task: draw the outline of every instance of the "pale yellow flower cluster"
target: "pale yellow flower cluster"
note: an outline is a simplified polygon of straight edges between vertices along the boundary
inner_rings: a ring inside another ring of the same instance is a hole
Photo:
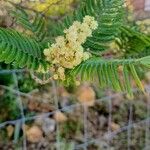
[[[54,71],[56,74],[54,76],[55,79],[59,79],[64,80],[65,78],[65,69],[71,69],[80,64],[81,62],[86,60],[90,58],[91,54],[87,52],[84,52],[84,50],[82,44],[86,42],[87,37],[91,37],[92,35],[92,31],[96,29],[98,26],[97,20],[96,22],[94,18],[94,17],[89,16],[85,16],[82,23],[75,21],[72,26],[71,26],[67,29],[64,30],[65,36],[60,36],[55,39],[56,43],[52,44],[49,48],[44,50],[44,54],[46,57],[47,61],[51,62],[55,71]]]
[[[146,20],[138,21],[136,23],[139,27],[140,31],[144,33],[149,35],[150,33],[150,19],[144,19]]]

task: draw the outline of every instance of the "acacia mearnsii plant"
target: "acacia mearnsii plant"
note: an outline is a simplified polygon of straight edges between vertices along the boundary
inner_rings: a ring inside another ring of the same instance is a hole
[[[10,29],[0,28],[0,62],[4,62],[7,64],[11,64],[18,68],[28,68],[36,81],[42,84],[46,84],[51,80],[57,80],[66,84],[80,80],[99,80],[100,87],[105,88],[110,86],[113,90],[126,92],[132,96],[132,89],[131,80],[133,80],[140,89],[144,92],[144,88],[138,74],[138,69],[145,69],[150,67],[150,36],[141,33],[128,23],[127,18],[125,2],[122,0],[82,0],[79,8],[73,12],[73,13],[58,21],[53,22],[49,20],[45,22],[45,18],[41,15],[37,14],[34,18],[30,19],[30,16],[27,11],[20,7],[16,6],[16,10],[10,13],[16,18],[16,23],[24,28],[27,32],[20,33],[14,29]]]

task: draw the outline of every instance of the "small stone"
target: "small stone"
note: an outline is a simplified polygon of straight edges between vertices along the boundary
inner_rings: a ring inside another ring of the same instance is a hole
[[[100,128],[103,128],[107,122],[106,116],[105,118],[104,115],[101,115],[99,118],[99,124]]]
[[[54,131],[55,129],[56,123],[54,119],[46,118],[44,118],[43,121],[42,125],[42,129],[46,135]]]

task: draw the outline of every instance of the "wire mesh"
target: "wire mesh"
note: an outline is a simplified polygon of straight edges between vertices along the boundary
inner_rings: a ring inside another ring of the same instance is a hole
[[[55,105],[56,109],[54,111],[50,112],[43,113],[36,115],[28,117],[25,117],[24,112],[21,95],[22,96],[29,98],[33,98],[31,94],[29,93],[24,93],[19,91],[17,74],[19,73],[20,74],[24,72],[24,70],[2,70],[1,69],[0,74],[13,74],[14,83],[14,87],[9,87],[4,85],[0,85],[0,88],[10,91],[14,94],[16,95],[16,99],[18,106],[20,109],[20,113],[21,115],[19,119],[15,120],[7,121],[0,124],[0,129],[4,129],[7,125],[14,125],[17,131],[18,131],[18,124],[23,130],[23,138],[22,145],[20,148],[25,150],[28,149],[28,144],[26,137],[26,132],[24,127],[28,121],[33,121],[37,119],[43,117],[41,118],[47,117],[54,114],[59,111],[70,114],[73,112],[74,115],[76,109],[82,109],[83,111],[83,115],[82,119],[83,125],[83,134],[82,138],[83,138],[81,143],[75,143],[73,149],[83,150],[81,149],[87,150],[91,148],[89,146],[94,144],[99,145],[103,145],[104,140],[105,142],[106,140],[107,146],[105,144],[105,148],[100,148],[103,149],[111,149],[112,145],[116,148],[114,149],[120,149],[118,144],[114,145],[116,142],[119,143],[121,142],[124,148],[129,150],[132,149],[132,144],[134,137],[134,132],[139,132],[139,131],[144,129],[145,135],[145,140],[143,141],[138,140],[137,143],[141,143],[141,144],[146,150],[149,149],[150,145],[150,106],[149,101],[150,99],[149,94],[150,90],[150,86],[147,86],[146,89],[148,94],[146,95],[147,101],[147,106],[145,106],[146,112],[147,110],[147,115],[145,119],[134,122],[133,119],[133,102],[135,101],[129,101],[127,109],[128,113],[128,118],[126,122],[119,128],[113,131],[112,132],[111,125],[111,124],[113,120],[113,110],[112,112],[113,107],[112,104],[114,99],[117,99],[117,96],[125,94],[126,93],[119,93],[109,94],[106,96],[96,100],[96,104],[102,103],[106,104],[108,111],[108,121],[105,126],[107,127],[106,131],[102,134],[101,135],[100,130],[96,131],[99,132],[99,137],[91,136],[90,133],[90,127],[89,123],[90,113],[90,109],[86,106],[82,104],[78,103],[67,106],[61,108],[60,109],[58,105],[57,84],[53,80],[52,85],[54,89],[54,95]],[[59,126],[60,126],[58,122],[57,121],[55,133],[56,133],[56,138],[53,144],[55,144],[56,148],[56,149],[60,150],[62,149],[61,144],[60,132]],[[17,138],[13,141],[15,145],[18,142],[18,138]],[[134,93],[138,91],[138,89],[133,89]],[[47,149],[51,149],[51,145],[48,145]],[[122,134],[126,134],[122,137],[120,135]],[[68,142],[71,143],[71,139],[70,141],[66,141]]]
[[[121,124],[119,129],[112,131],[111,126],[113,119],[113,100],[119,95],[123,95],[126,93],[112,94],[111,93],[106,96],[96,100],[97,104],[101,103],[105,103],[107,107],[108,113],[107,118],[106,129],[103,135],[99,130],[97,131],[99,136],[94,136],[90,134],[90,127],[89,122],[90,109],[84,105],[79,103],[73,104],[59,108],[58,101],[57,84],[52,80],[52,86],[54,90],[54,94],[55,110],[51,112],[42,113],[37,115],[31,116],[26,117],[24,113],[24,107],[22,101],[22,96],[31,99],[35,98],[29,93],[25,93],[20,91],[18,87],[18,79],[17,74],[22,74],[28,72],[27,70],[20,70],[14,69],[16,70],[0,70],[0,74],[13,74],[14,86],[10,87],[5,85],[0,85],[0,88],[7,90],[14,94],[16,97],[16,101],[20,110],[21,117],[19,119],[6,121],[0,124],[0,129],[4,129],[8,125],[14,125],[16,130],[15,137],[13,142],[14,146],[18,142],[18,138],[19,134],[18,130],[23,129],[23,139],[22,144],[19,148],[24,150],[28,149],[28,142],[26,136],[25,126],[28,121],[33,121],[39,118],[49,117],[59,111],[70,114],[74,114],[76,109],[83,109],[81,116],[83,124],[83,134],[81,142],[78,143],[72,140],[74,146],[71,148],[78,150],[86,150],[90,149],[89,145],[99,145],[99,149],[106,149],[110,150],[112,147],[116,150],[121,148],[119,144],[124,145],[122,149],[132,150],[132,146],[133,142],[135,133],[139,132],[143,133],[144,128],[144,141],[141,139],[137,139],[136,144],[142,145],[142,149],[149,150],[150,148],[150,94],[149,96],[150,90],[150,86],[146,87],[147,93],[147,105],[145,108],[147,112],[146,118],[138,121],[134,122],[133,117],[133,103],[132,101],[128,103],[127,112],[128,110],[128,118],[124,122],[124,124]],[[57,121],[56,126],[56,131],[55,129],[56,138],[54,142],[49,144],[45,149],[52,149],[51,144],[54,144],[57,150],[61,150],[62,148],[61,143],[60,132],[60,125]],[[16,5],[22,5],[22,7],[26,9],[35,12],[37,11],[30,8],[23,4],[28,2],[32,0],[21,1]],[[45,15],[52,5],[49,5],[44,11],[40,13],[46,17]],[[134,93],[138,91],[137,89],[133,89]],[[53,5],[56,5],[62,1],[59,1]],[[149,8],[149,2],[146,6],[146,8]],[[40,98],[36,97],[36,100],[41,100]],[[92,125],[96,128],[96,124]],[[144,9],[143,7],[139,10]],[[69,143],[70,141],[66,141]]]

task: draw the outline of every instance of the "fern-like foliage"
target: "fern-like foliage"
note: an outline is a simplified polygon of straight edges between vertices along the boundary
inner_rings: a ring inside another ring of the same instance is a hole
[[[120,28],[121,32],[120,40],[121,40],[120,48],[123,49],[125,49],[125,56],[128,57],[143,57],[149,55],[150,53],[148,55],[148,49],[150,49],[150,37],[149,37],[146,35],[137,31],[134,29],[127,27],[124,26]]]
[[[68,16],[53,26],[50,26],[49,32],[49,43],[51,43],[51,37],[56,37],[63,34],[63,30],[71,26],[74,21],[83,21],[84,16],[89,15],[94,16],[98,23],[98,28],[93,32],[93,36],[88,38],[86,42],[83,46],[85,50],[89,49],[94,53],[99,53],[105,50],[109,50],[108,45],[109,43],[117,38],[121,40],[119,42],[120,49],[125,49],[126,51],[121,59],[116,59],[115,56],[111,59],[106,59],[98,57],[94,57],[82,63],[76,67],[72,70],[65,70],[68,74],[68,78],[77,76],[79,74],[81,75],[81,79],[90,79],[94,78],[96,73],[98,77],[101,87],[111,87],[115,90],[120,91],[124,91],[132,95],[131,77],[133,78],[139,88],[144,92],[144,89],[140,80],[137,73],[137,68],[142,67],[150,68],[150,55],[149,51],[150,45],[150,37],[147,36],[139,32],[124,26],[124,0],[83,0],[79,8],[70,16]],[[45,39],[47,30],[45,27],[45,23],[42,17],[38,15],[31,21],[31,19],[27,12],[17,7],[17,11],[12,13],[16,17],[16,21],[26,29],[33,33],[31,37],[26,36],[14,30],[10,29],[6,29],[0,28],[0,62],[4,61],[6,64],[12,63],[18,67],[27,67],[35,70],[41,65],[46,66],[46,61],[43,55],[43,51],[48,45]]]
[[[147,47],[147,48],[133,56],[131,57],[140,58],[147,56],[150,56],[150,47]]]
[[[21,67],[19,68],[27,67],[31,69],[36,69],[38,68],[40,64],[45,64],[42,59],[43,57],[42,48],[36,40],[23,35],[14,30],[10,29],[8,29],[0,28],[0,62],[4,62],[3,61],[7,64],[13,63],[16,67]]]
[[[144,89],[142,84],[137,74],[136,69],[138,67],[146,67],[150,68],[150,56],[146,57],[145,57],[138,59],[106,59],[95,57],[97,58],[92,58],[84,62],[69,73],[69,75],[74,76],[80,75],[82,77],[80,78],[86,80],[84,79],[90,80],[95,78],[95,75],[97,75],[101,87],[110,87],[115,90],[120,91],[124,91],[132,95],[132,88],[130,77],[132,76],[138,87],[144,92]]]
[[[62,35],[64,29],[69,27],[75,20],[82,21],[83,17],[87,15],[94,16],[96,20],[97,20],[99,25],[97,30],[94,32],[92,37],[88,38],[85,44],[84,43],[84,48],[87,49],[87,48],[91,50],[92,51],[99,52],[107,49],[107,43],[113,40],[120,32],[119,27],[121,27],[123,23],[124,17],[124,13],[123,0],[83,0],[79,7],[71,16],[67,16],[62,22],[59,22],[57,26],[55,25],[53,30],[50,29],[53,35],[57,36],[58,35]]]
[[[16,6],[16,7],[15,11],[12,11],[11,14],[14,18],[15,16],[16,22],[16,23],[22,26],[23,28],[32,32],[32,34],[37,41],[39,42],[43,42],[45,39],[47,31],[46,30],[46,25],[44,17],[41,16],[43,15],[37,14],[36,15],[32,20],[26,11],[20,7]]]

